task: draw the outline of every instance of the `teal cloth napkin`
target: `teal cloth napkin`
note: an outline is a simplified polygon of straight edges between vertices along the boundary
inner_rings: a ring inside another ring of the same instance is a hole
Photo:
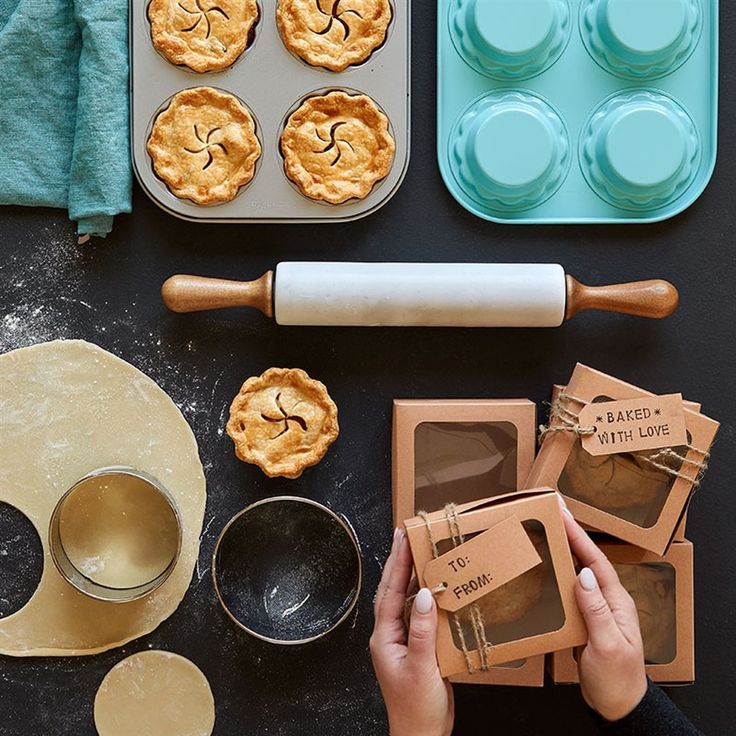
[[[132,182],[128,125],[128,0],[0,0],[0,203],[68,208],[69,217],[78,223],[78,233],[105,236],[111,230],[113,215],[130,211]]]

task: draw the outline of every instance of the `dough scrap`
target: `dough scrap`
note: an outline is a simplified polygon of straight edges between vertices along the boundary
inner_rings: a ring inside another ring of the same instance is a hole
[[[45,555],[41,584],[24,608],[0,621],[0,654],[16,656],[79,656],[106,651],[151,632],[177,609],[188,588],[197,559],[206,499],[205,480],[194,435],[175,404],[153,381],[131,365],[92,344],[77,340],[49,342],[12,351],[0,357],[0,500],[17,507],[32,521],[42,541]],[[94,468],[128,464],[148,473],[163,483],[176,503],[183,522],[182,551],[175,570],[161,588],[141,600],[122,604],[94,600],[73,589],[58,573],[48,551],[48,526],[52,511],[64,492]]]
[[[207,678],[191,661],[179,655],[163,651],[153,650],[138,653],[128,657],[114,666],[103,679],[94,701],[94,720],[99,736],[211,736],[215,722],[214,700]]]

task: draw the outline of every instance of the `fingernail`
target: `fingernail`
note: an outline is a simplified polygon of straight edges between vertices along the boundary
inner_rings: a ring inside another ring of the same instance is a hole
[[[400,534],[400,529],[395,527],[393,535],[393,544],[395,545],[398,539]]]
[[[563,497],[560,493],[557,493],[557,498],[562,511],[566,514],[571,518],[574,518],[568,507]]]
[[[422,588],[418,593],[415,599],[415,605],[416,611],[420,614],[426,614],[430,612],[432,608],[433,602],[432,594],[430,590],[426,588]]]
[[[594,573],[591,569],[586,567],[581,570],[579,577],[580,582],[583,589],[590,592],[595,590],[598,586],[596,577]]]

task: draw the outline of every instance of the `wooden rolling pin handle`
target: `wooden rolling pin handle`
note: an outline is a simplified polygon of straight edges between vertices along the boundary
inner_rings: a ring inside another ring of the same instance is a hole
[[[233,307],[246,307],[258,309],[267,317],[273,317],[273,271],[269,271],[256,281],[244,282],[187,275],[174,275],[162,285],[161,294],[165,305],[174,312],[185,313]]]
[[[653,280],[594,287],[584,285],[568,274],[567,279],[567,297],[566,320],[585,310],[598,310],[621,313],[645,318],[660,319],[670,316],[677,308],[679,303],[679,293],[673,284],[663,280]]]

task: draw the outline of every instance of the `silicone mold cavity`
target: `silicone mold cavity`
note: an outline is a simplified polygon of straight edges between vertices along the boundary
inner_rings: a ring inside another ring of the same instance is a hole
[[[569,40],[571,31],[571,14],[568,0],[455,0],[450,7],[449,21],[450,33],[456,48],[470,66],[480,73],[500,80],[521,80],[535,76],[554,64],[562,53]]]
[[[701,33],[703,13],[700,0],[584,0],[581,6],[581,31],[586,47],[591,55],[603,68],[612,73],[629,79],[654,79],[671,73],[684,63],[696,47]]]
[[[452,138],[452,168],[458,183],[468,195],[491,208],[517,211],[530,208],[548,199],[559,187],[564,180],[570,165],[570,146],[568,132],[558,112],[545,100],[539,96],[522,90],[506,90],[484,96],[473,103],[458,119]]]
[[[689,114],[673,98],[655,91],[642,90],[613,96],[594,112],[585,129],[581,141],[580,159],[584,175],[596,193],[611,204],[625,209],[648,210],[663,206],[680,197],[691,185],[697,172],[701,155],[700,141],[697,130]]]

